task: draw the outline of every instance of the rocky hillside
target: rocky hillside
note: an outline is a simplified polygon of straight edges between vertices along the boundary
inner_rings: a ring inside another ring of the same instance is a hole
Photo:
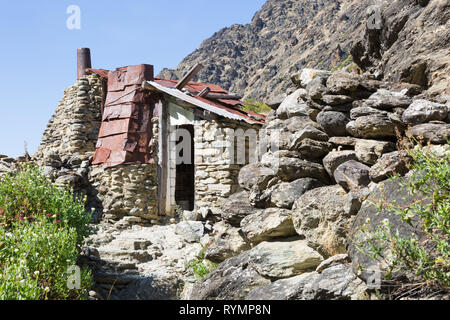
[[[265,153],[260,162],[247,165],[239,172],[239,181],[242,191],[231,196],[221,207],[220,216],[227,224],[227,229],[219,231],[206,252],[206,258],[221,264],[215,270],[194,285],[190,295],[191,299],[303,300],[316,299],[368,299],[382,281],[379,270],[383,270],[383,263],[371,259],[359,250],[367,250],[366,238],[359,232],[365,228],[373,230],[386,221],[405,238],[416,236],[422,241],[426,239],[419,225],[406,223],[396,214],[384,207],[378,211],[376,203],[382,199],[403,206],[426,199],[420,192],[412,194],[400,186],[414,179],[408,165],[412,158],[396,137],[402,135],[426,142],[425,153],[431,151],[447,161],[450,149],[446,142],[450,134],[450,101],[445,105],[424,99],[420,86],[406,83],[390,83],[352,73],[305,69],[298,76],[299,89],[290,95],[279,105],[274,105],[260,134],[260,139],[280,142],[279,151]],[[449,299],[447,290],[432,293],[436,299]],[[393,175],[405,176],[398,181],[387,179]],[[411,280],[416,276],[406,273],[401,276]],[[420,293],[414,296],[408,292],[408,297],[423,298]],[[371,283],[377,276],[380,282]],[[383,281],[383,288],[389,284]]]
[[[178,79],[196,63],[201,63],[206,67],[198,75],[197,80],[221,84],[224,88],[244,94],[246,98],[255,98],[266,102],[284,92],[292,85],[287,76],[307,67],[316,67],[329,70],[342,65],[351,51],[362,70],[371,70],[385,80],[409,82],[433,88],[432,93],[442,93],[449,85],[450,13],[448,0],[402,0],[388,1],[356,0],[268,0],[255,15],[250,24],[244,25],[235,25],[221,30],[202,43],[199,48],[183,60],[175,70],[164,69],[159,76]],[[382,22],[380,30],[366,30],[367,8],[374,3],[379,3]]]
[[[355,61],[360,67],[389,81],[402,81],[420,85],[428,89],[429,95],[434,96],[442,94],[450,95],[450,2],[446,0],[397,0],[395,1],[384,1],[381,6],[382,20],[380,29],[366,30],[363,39],[358,42],[351,51]]]
[[[201,63],[205,66],[196,79],[207,82],[217,83],[227,89],[244,94],[246,98],[255,98],[259,100],[266,100],[284,92],[292,85],[288,76],[306,67],[331,68],[345,58],[356,40],[356,34],[363,34],[365,12],[371,0],[319,0],[315,1],[305,0],[268,0],[247,25],[235,25],[221,30],[203,42],[199,48],[183,60],[175,70],[164,69],[159,76],[178,79],[196,63]]]

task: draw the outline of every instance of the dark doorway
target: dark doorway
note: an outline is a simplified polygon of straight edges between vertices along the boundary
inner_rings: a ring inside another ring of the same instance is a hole
[[[194,152],[194,129],[193,125],[182,125],[177,127],[177,129],[183,129],[190,133],[188,138],[184,134],[178,138],[177,145],[181,144],[184,148],[180,150],[179,154],[177,154],[177,158],[184,159],[188,157],[188,153],[185,156],[184,152],[188,152],[185,148],[190,147],[190,161],[185,161],[189,163],[183,163],[179,164],[177,160],[176,172],[175,200],[178,206],[180,206],[183,210],[192,211],[194,210],[195,189],[195,175]],[[187,141],[183,141],[183,139],[190,139]]]

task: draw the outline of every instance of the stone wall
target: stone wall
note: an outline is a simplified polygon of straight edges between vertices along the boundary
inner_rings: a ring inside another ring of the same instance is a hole
[[[238,179],[239,170],[249,161],[248,140],[246,144],[246,163],[237,163],[236,152],[237,139],[235,139],[235,130],[240,128],[244,130],[253,129],[257,135],[259,127],[255,126],[243,125],[242,123],[229,121],[204,121],[196,121],[194,129],[195,157],[195,197],[196,209],[205,208],[210,209],[214,212],[220,206],[223,199],[227,198],[232,194],[240,190]],[[234,159],[230,159],[234,155]]]
[[[49,153],[56,153],[63,161],[75,154],[84,154],[87,152],[94,152],[101,123],[101,108],[103,101],[103,94],[102,79],[96,75],[91,75],[82,78],[74,85],[65,90],[63,98],[59,103],[54,114],[50,120],[43,135],[41,144],[35,157],[39,159],[45,159]]]
[[[128,215],[139,217],[149,220],[158,218],[158,192],[157,165],[153,164],[132,164],[130,165],[122,165],[106,169],[101,166],[92,166],[89,175],[89,180],[97,193],[96,195],[102,204],[103,215],[103,219],[110,220],[117,220]]]

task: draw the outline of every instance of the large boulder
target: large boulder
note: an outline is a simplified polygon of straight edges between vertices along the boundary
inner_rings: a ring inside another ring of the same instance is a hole
[[[308,177],[312,178],[317,179],[325,183],[329,182],[329,178],[323,166],[317,163],[312,162],[296,158],[280,157],[278,162],[272,163],[272,167],[276,174],[282,181],[289,182],[302,178],[306,178]]]
[[[183,237],[183,239],[187,242],[191,243],[195,242],[199,242],[201,238],[204,234],[204,226],[202,222],[198,221],[183,221],[176,225],[175,233]]]
[[[306,95],[306,89],[299,89],[293,93],[286,98],[281,104],[276,111],[277,117],[281,119],[285,119],[296,116],[307,116],[306,109],[307,106],[301,97]]]
[[[290,210],[275,208],[269,208],[265,210],[245,217],[241,222],[241,227],[243,232],[249,241],[254,244],[259,244],[259,243],[281,237],[288,237],[296,235],[296,232],[293,225],[292,218]]]
[[[395,150],[395,144],[391,142],[385,141],[372,140],[358,139],[355,146],[355,150],[358,160],[366,164],[372,165],[376,163],[383,154],[391,152]]]
[[[271,284],[270,280],[260,275],[254,267],[247,251],[240,254],[223,262],[206,277],[196,282],[191,291],[190,300],[243,300],[251,290],[264,285]]]
[[[308,125],[296,133],[292,136],[291,149],[292,150],[294,150],[298,148],[303,140],[308,139],[312,139],[318,141],[322,141],[327,142],[329,138],[327,134],[311,125]]]
[[[395,234],[398,230],[400,237],[409,237],[416,235],[420,240],[423,235],[419,221],[412,221],[412,226],[403,221],[399,215],[389,210],[384,204],[379,211],[379,203],[388,203],[403,207],[413,202],[422,200],[423,196],[419,193],[412,195],[403,185],[408,185],[408,178],[406,177],[396,181],[387,180],[379,184],[375,184],[370,187],[370,195],[363,203],[349,231],[347,251],[352,261],[354,272],[359,272],[359,276],[366,281],[375,275],[386,267],[385,263],[374,260],[362,251],[368,250],[368,245],[365,236],[359,231],[365,229],[373,233],[378,227],[383,225],[384,220],[388,221],[392,227]]]
[[[303,194],[295,203],[292,210],[293,223],[296,230],[299,235],[305,237],[309,245],[327,258],[336,254],[346,253],[345,243],[348,232],[353,220],[352,212],[349,205],[351,198],[341,186],[337,185],[333,185],[314,189]]]
[[[334,172],[334,177],[337,183],[341,186],[348,191],[353,190],[358,190],[367,186],[370,182],[370,178],[369,173],[370,167],[363,164],[354,160],[350,160],[338,166]]]
[[[323,158],[323,164],[327,172],[330,176],[333,176],[335,171],[338,166],[345,162],[352,160],[357,160],[356,152],[351,150],[346,150],[342,151],[335,151],[328,153],[328,155]]]
[[[331,149],[331,144],[327,142],[314,140],[312,139],[307,138],[303,140],[302,140],[295,150],[299,152],[302,156],[302,158],[307,159],[318,159],[324,157]]]
[[[346,136],[346,125],[350,120],[344,113],[333,111],[323,111],[318,114],[317,118],[317,122],[326,133],[330,136]]]
[[[447,118],[448,112],[448,107],[445,105],[436,103],[426,100],[421,99],[419,100],[415,100],[405,111],[402,116],[402,120],[407,124],[412,126],[420,124],[434,120],[443,120]]]
[[[227,199],[222,204],[220,208],[220,213],[222,218],[229,223],[234,226],[239,227],[242,219],[251,214],[259,211],[250,205],[249,196],[249,192],[243,191],[232,195]]]
[[[270,284],[272,279],[289,278],[315,269],[323,260],[320,254],[307,246],[304,240],[296,240],[298,241],[276,242],[264,242],[251,249],[223,262],[206,277],[198,281],[194,286],[189,300],[243,300],[247,296],[249,292],[258,287]]]
[[[390,91],[385,89],[380,89],[373,94],[367,99],[363,102],[362,107],[369,107],[384,110],[390,110],[394,108],[406,108],[412,103],[412,99],[406,95],[401,92]]]
[[[301,88],[306,88],[313,80],[318,79],[321,83],[325,84],[328,78],[330,77],[331,73],[330,71],[321,70],[317,69],[311,69],[305,68],[300,72],[296,74],[295,74],[291,77],[291,81],[298,87]]]
[[[260,163],[252,163],[245,166],[240,170],[238,178],[239,185],[246,190],[250,190],[255,184],[262,185],[269,180],[275,176],[275,172],[267,166]]]
[[[310,178],[301,178],[289,183],[283,182],[276,186],[274,190],[271,193],[271,205],[277,207],[282,208],[291,209],[296,199],[306,192],[315,188],[325,186],[322,182],[316,179]]]
[[[371,180],[377,183],[387,179],[388,178],[395,175],[404,175],[409,171],[408,167],[408,163],[411,161],[411,157],[407,151],[403,150],[399,151],[395,151],[390,153],[385,154],[371,167],[369,172]]]
[[[252,265],[259,274],[267,278],[274,279],[288,278],[308,271],[315,270],[318,265],[323,261],[323,257],[317,252],[308,246],[306,241],[302,240],[297,240],[295,241],[265,242],[261,243],[249,251],[248,254]]]
[[[357,137],[362,138],[389,138],[396,137],[397,134],[396,129],[401,133],[403,129],[399,119],[394,120],[395,115],[372,114],[365,116],[359,117],[355,120],[354,125],[354,129]]]
[[[384,111],[370,107],[364,106],[360,106],[362,107],[358,107],[351,109],[350,114],[350,119],[355,120],[360,117],[368,116],[373,115],[380,115],[387,116],[388,112]]]
[[[221,222],[213,226],[215,230],[214,239],[209,245],[205,253],[205,258],[211,261],[216,263],[220,263],[245,251],[251,249],[251,247],[247,240],[243,236],[241,230],[238,228],[232,227]]]
[[[347,94],[351,95],[356,92],[361,83],[362,79],[359,75],[352,73],[344,72],[340,71],[331,74],[327,81],[326,86],[335,94]]]
[[[302,274],[291,278],[278,280],[267,285],[261,286],[253,290],[247,295],[246,300],[358,300],[367,298],[367,287],[352,271],[350,267],[344,264],[337,264],[326,269],[321,273],[314,272]]]
[[[446,143],[450,136],[450,124],[444,123],[443,122],[439,123],[433,123],[429,123],[421,124],[415,126],[409,129],[406,133],[407,136],[415,139],[419,141],[423,141],[425,143],[429,142],[433,144],[442,144]]]

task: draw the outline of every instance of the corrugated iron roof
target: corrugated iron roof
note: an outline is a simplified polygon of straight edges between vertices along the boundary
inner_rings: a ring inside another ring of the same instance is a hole
[[[143,88],[143,84],[149,86],[155,91],[172,96],[194,106],[214,113],[222,117],[252,124],[264,124],[265,116],[249,111],[241,110],[244,103],[236,99],[214,99],[210,97],[201,97],[196,95],[207,87],[211,95],[228,95],[227,91],[217,85],[193,82],[189,82],[183,89],[187,90],[188,94],[175,88],[178,81],[158,78],[153,78],[153,65],[139,65],[119,68],[114,71],[99,69],[92,69],[88,70],[108,80],[108,87],[100,131],[92,164],[103,164],[106,168],[122,164],[139,163],[153,163],[152,153],[153,143],[151,119],[155,110],[154,106],[160,95],[150,93]]]

